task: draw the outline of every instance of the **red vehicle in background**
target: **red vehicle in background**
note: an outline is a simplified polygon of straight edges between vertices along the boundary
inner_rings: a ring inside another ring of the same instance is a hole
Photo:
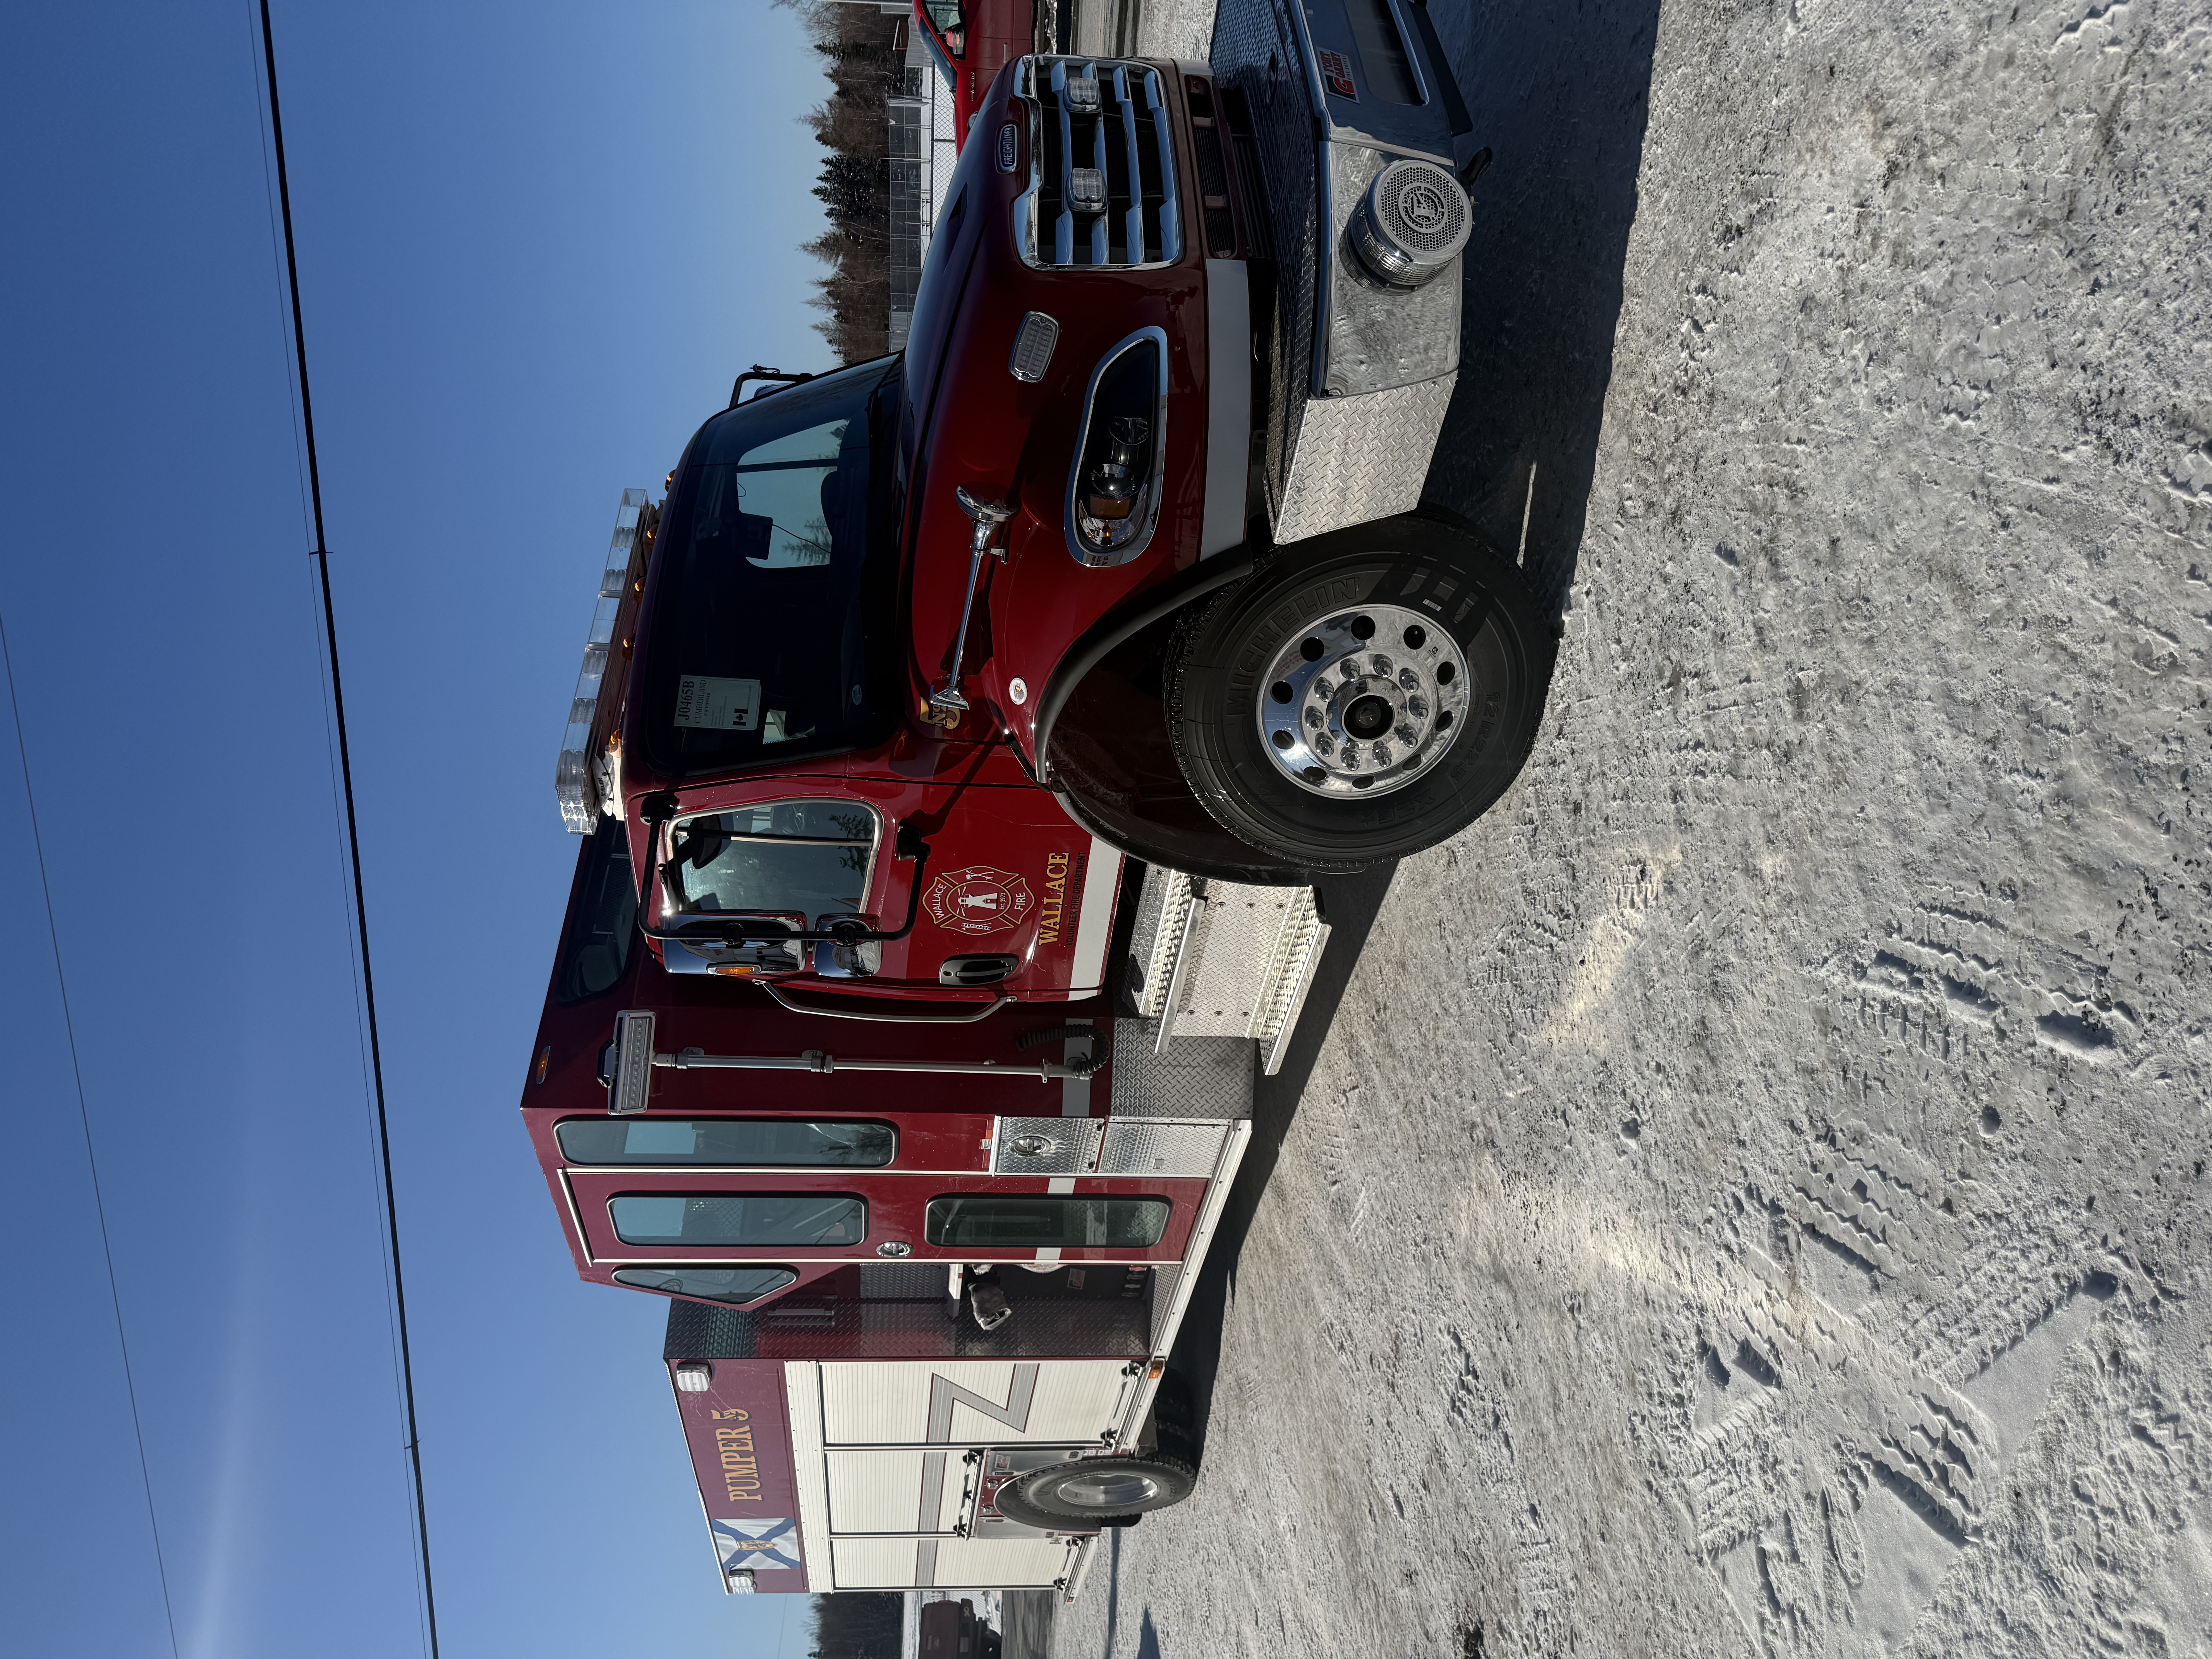
[[[964,147],[972,118],[1006,64],[1030,53],[1035,48],[1036,0],[915,0],[915,24],[951,91],[956,147]]]

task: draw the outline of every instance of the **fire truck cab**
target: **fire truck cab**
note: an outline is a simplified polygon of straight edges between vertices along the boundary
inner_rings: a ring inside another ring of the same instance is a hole
[[[1447,515],[1414,509],[1457,371],[1458,259],[1471,210],[1449,163],[1453,94],[1423,8],[1394,0],[1224,0],[1216,52],[1250,61],[1219,65],[1021,56],[993,82],[945,197],[903,353],[815,377],[752,371],[690,441],[659,503],[626,495],[558,779],[571,828],[624,825],[649,949],[669,973],[772,981],[771,994],[857,1012],[909,1001],[1059,1001],[1094,993],[1123,857],[1243,884],[1297,884],[1413,852],[1456,832],[1504,792],[1528,753],[1542,708],[1554,639],[1512,559]],[[1255,18],[1295,43],[1306,87],[1270,81]]]

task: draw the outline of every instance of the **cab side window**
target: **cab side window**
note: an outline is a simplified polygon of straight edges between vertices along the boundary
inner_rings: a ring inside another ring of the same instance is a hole
[[[623,823],[604,817],[586,854],[587,866],[579,890],[568,939],[565,941],[556,993],[558,1002],[569,1005],[604,993],[621,981],[636,933],[637,894]]]
[[[789,913],[805,918],[854,914],[864,908],[879,826],[874,811],[854,802],[801,799],[678,818],[670,833],[672,858],[667,871],[683,912]]]

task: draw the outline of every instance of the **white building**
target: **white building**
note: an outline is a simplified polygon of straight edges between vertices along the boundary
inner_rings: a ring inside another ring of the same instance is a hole
[[[902,19],[897,37],[903,46],[904,66],[898,91],[889,100],[889,349],[902,349],[910,331],[915,298],[939,205],[956,158],[951,91],[919,33],[911,24],[912,9],[907,0],[837,0],[838,3],[861,4]]]
[[[902,349],[909,332],[915,293],[939,205],[956,158],[951,92],[917,30],[908,26],[902,92],[890,100],[890,349]]]

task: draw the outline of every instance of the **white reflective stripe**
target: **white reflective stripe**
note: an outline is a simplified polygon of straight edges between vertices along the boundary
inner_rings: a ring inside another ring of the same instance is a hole
[[[1074,1177],[1052,1177],[1048,1182],[1048,1194],[1073,1194],[1075,1186]]]
[[[1246,502],[1252,415],[1250,306],[1247,268],[1242,261],[1208,258],[1206,263],[1208,358],[1206,482],[1200,549],[1200,558],[1242,544],[1246,538]]]
[[[1061,1251],[1060,1247],[1039,1248],[1036,1253],[1036,1259],[1040,1262],[1058,1262],[1061,1258]]]
[[[1104,958],[1112,931],[1114,904],[1123,861],[1122,853],[1094,836],[1091,842],[1077,930],[1070,989],[1093,990],[1102,982]]]

